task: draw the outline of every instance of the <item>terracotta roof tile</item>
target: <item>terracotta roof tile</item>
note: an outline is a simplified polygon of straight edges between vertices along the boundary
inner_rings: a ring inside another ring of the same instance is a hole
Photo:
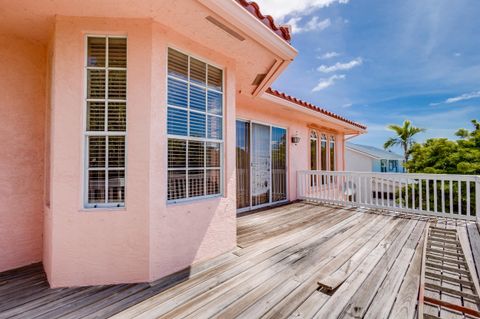
[[[257,18],[274,32],[290,44],[291,36],[289,28],[285,26],[277,26],[273,18],[269,15],[263,15],[258,4],[254,2],[245,0],[236,0],[239,4],[243,6],[247,11]]]
[[[334,113],[322,108],[289,95],[271,88],[268,88],[266,92],[270,94],[283,99],[294,103],[304,107],[321,113],[342,121],[360,128],[365,130],[367,127],[363,125],[347,119]]]

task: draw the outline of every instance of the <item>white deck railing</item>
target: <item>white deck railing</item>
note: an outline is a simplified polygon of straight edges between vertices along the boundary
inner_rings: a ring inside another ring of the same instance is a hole
[[[297,178],[297,195],[298,199],[362,207],[386,209],[395,211],[471,220],[475,220],[480,214],[480,176],[468,175],[422,174],[386,173],[348,172],[313,171],[299,171]]]

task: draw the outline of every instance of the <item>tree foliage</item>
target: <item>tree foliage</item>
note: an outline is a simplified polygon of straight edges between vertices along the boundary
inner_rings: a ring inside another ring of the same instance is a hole
[[[450,174],[480,174],[480,123],[476,120],[472,120],[474,130],[470,131],[466,129],[459,129],[455,134],[461,139],[454,141],[444,138],[436,138],[428,139],[424,144],[413,144],[410,150],[411,160],[407,161],[406,166],[409,172],[426,173],[434,173],[439,174],[443,173]]]
[[[416,127],[412,125],[410,121],[406,120],[402,126],[396,125],[389,125],[387,128],[395,132],[396,136],[389,138],[385,143],[383,148],[388,149],[394,146],[399,146],[403,149],[405,161],[408,161],[411,149],[415,142],[413,138],[417,134],[425,131],[425,129]]]

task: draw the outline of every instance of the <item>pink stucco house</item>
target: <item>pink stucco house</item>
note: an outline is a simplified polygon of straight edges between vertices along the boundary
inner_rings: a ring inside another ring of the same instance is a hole
[[[152,281],[236,248],[236,214],[240,212],[296,199],[296,171],[305,169],[344,170],[344,139],[365,132],[364,126],[269,88],[298,53],[290,43],[289,28],[277,26],[271,17],[263,16],[256,4],[241,0],[82,0],[26,0],[22,1],[2,1],[0,9],[1,116],[0,191],[0,271],[42,261],[52,287]]]

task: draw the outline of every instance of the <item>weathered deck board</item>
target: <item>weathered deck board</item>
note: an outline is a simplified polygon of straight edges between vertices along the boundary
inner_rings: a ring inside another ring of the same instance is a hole
[[[298,318],[372,317],[411,318],[415,315],[423,245],[422,240],[427,218],[408,215],[301,202],[238,217],[238,249],[153,283],[55,289],[49,289],[41,264],[0,273],[0,318],[107,318],[111,316],[118,318]],[[468,260],[478,268],[480,256],[480,235],[475,224],[442,220],[437,224],[445,230],[462,227],[462,238],[470,241],[472,259]],[[431,308],[429,313],[438,315],[438,310]]]

